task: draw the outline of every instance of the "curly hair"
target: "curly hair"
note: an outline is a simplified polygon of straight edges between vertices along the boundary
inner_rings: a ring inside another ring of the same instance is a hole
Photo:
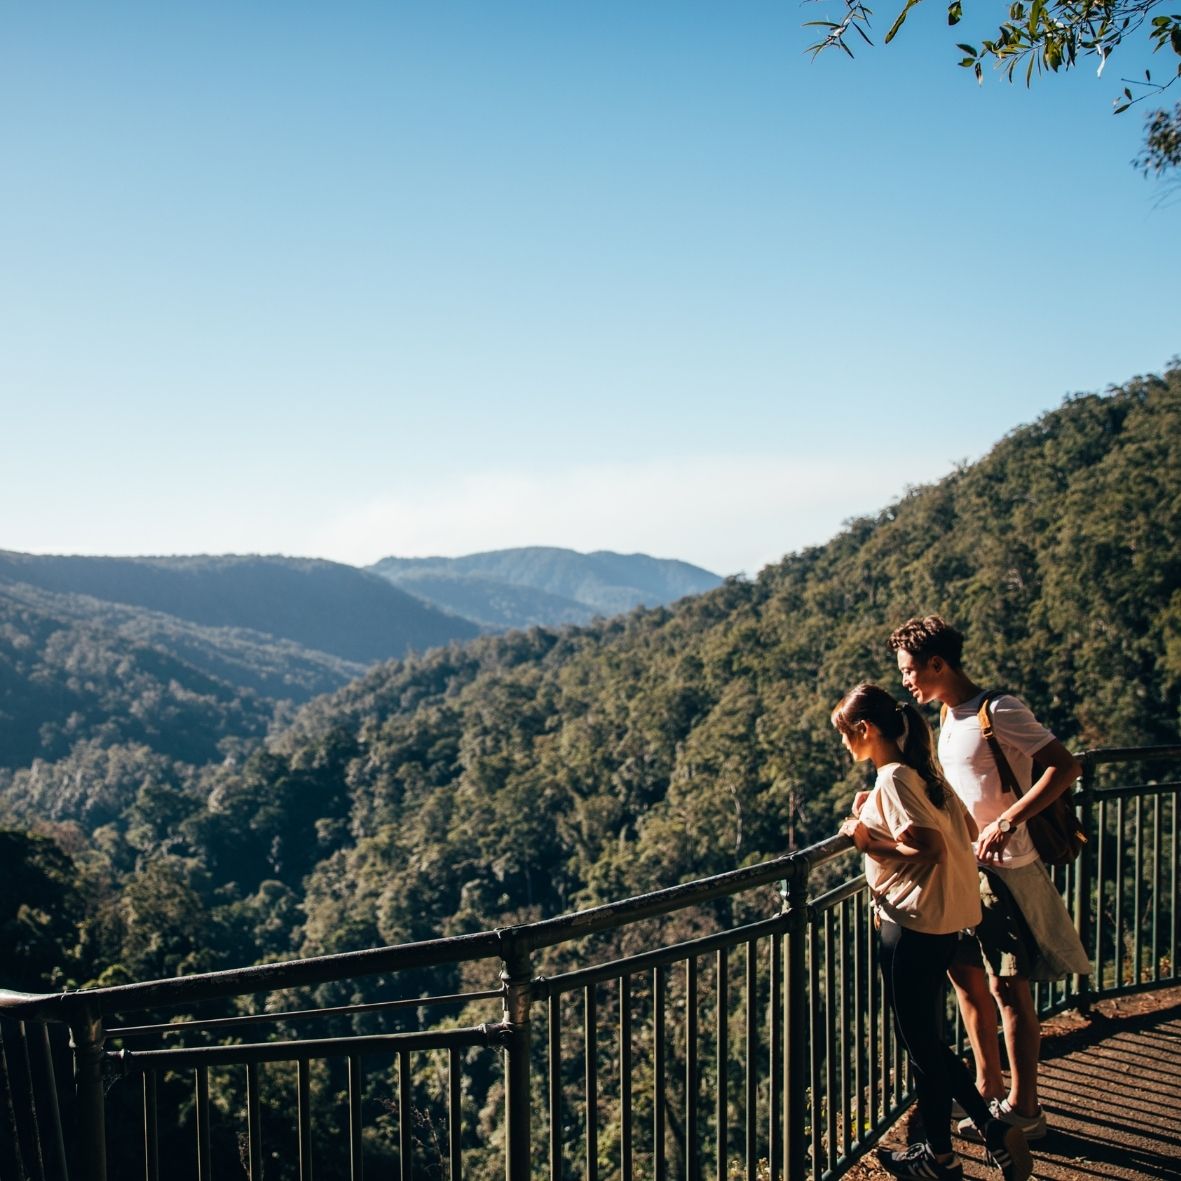
[[[921,618],[914,617],[892,632],[888,640],[891,651],[904,651],[924,664],[937,655],[953,669],[960,670],[964,638],[962,634],[937,615],[929,615]]]

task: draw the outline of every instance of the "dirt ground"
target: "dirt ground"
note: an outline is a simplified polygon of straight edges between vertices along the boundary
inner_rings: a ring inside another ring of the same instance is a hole
[[[1044,1023],[1039,1085],[1051,1130],[1045,1138],[1031,1145],[1037,1181],[1168,1181],[1181,1178],[1181,987],[1097,1003],[1087,1019],[1072,1011]],[[954,1142],[963,1163],[965,1178],[993,1181],[1000,1173],[984,1162],[982,1146],[964,1139]],[[874,1151],[847,1175],[855,1181],[876,1181],[889,1175],[874,1162]],[[913,1110],[883,1141],[890,1148],[904,1147]]]

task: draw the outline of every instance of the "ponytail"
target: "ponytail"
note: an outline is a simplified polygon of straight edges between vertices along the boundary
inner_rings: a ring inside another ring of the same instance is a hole
[[[917,772],[924,782],[928,798],[936,807],[943,808],[948,798],[949,789],[937,759],[930,728],[922,715],[915,706],[907,702],[897,702],[888,692],[873,684],[861,683],[845,695],[833,711],[832,720],[837,729],[848,736],[859,722],[870,722],[879,730],[883,737],[896,743],[899,748],[902,762]]]

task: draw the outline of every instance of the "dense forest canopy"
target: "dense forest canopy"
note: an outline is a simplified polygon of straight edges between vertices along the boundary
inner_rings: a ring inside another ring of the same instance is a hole
[[[63,902],[33,907],[10,882],[1,901],[3,986],[25,988],[164,975],[504,925],[760,860],[829,834],[863,773],[850,768],[827,720],[832,704],[850,684],[867,677],[899,690],[885,636],[900,620],[937,609],[964,628],[973,676],[1021,692],[1070,747],[1177,741],[1181,687],[1181,366],[1102,395],[1077,396],[933,486],[915,488],[875,516],[852,521],[832,540],[692,599],[584,626],[484,636],[381,665],[332,694],[315,699],[264,738],[266,718],[228,700],[177,690],[176,701],[62,716],[59,675],[114,687],[137,677],[141,655],[112,645],[85,668],[47,665],[35,613],[9,615],[0,643],[0,679],[37,660],[43,697],[5,695],[3,709],[22,708],[22,726],[71,734],[0,773],[0,806],[28,888]],[[14,959],[15,946],[36,946],[37,954]]]

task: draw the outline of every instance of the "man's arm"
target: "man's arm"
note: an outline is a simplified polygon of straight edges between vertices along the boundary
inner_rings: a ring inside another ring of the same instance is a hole
[[[1053,739],[1035,752],[1035,759],[1047,768],[1025,794],[1014,801],[1002,814],[1015,825],[1023,823],[1047,808],[1082,775],[1082,766],[1059,740]],[[999,860],[1007,839],[997,828],[993,821],[981,830],[978,856],[983,860]]]

